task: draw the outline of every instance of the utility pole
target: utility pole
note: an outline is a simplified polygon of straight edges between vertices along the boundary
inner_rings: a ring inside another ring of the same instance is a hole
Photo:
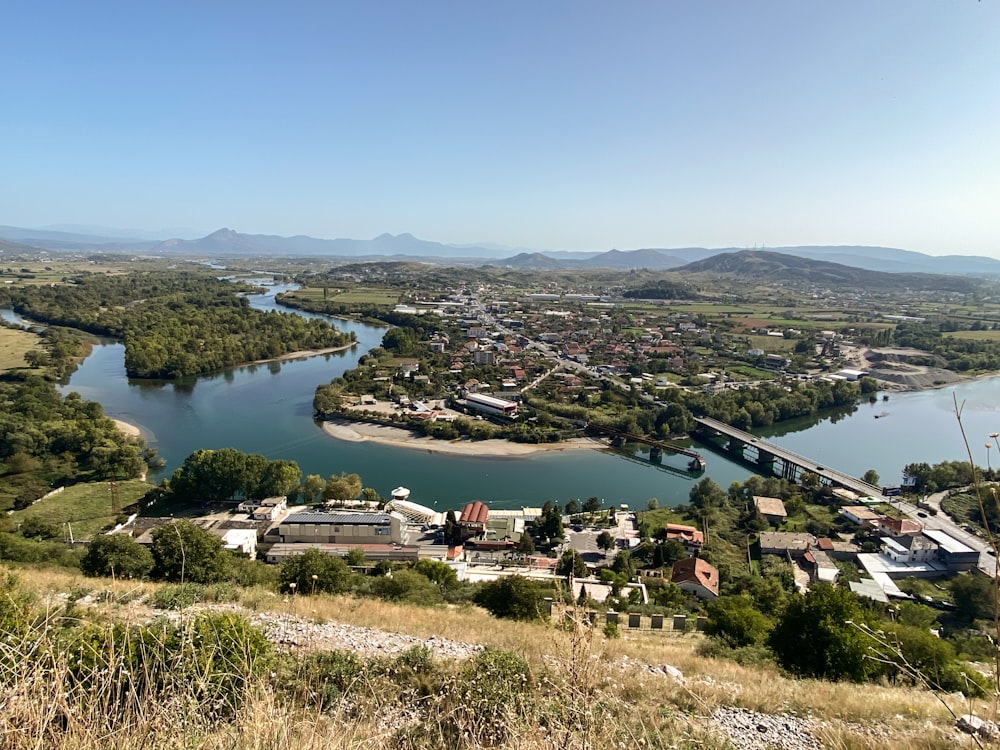
[[[117,481],[112,479],[109,483],[109,487],[111,499],[111,506],[112,514],[116,516],[121,513],[121,507]]]

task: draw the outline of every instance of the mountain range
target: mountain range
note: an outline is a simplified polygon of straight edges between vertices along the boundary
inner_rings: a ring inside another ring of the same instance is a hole
[[[235,256],[309,256],[356,260],[405,259],[447,263],[482,264],[526,270],[624,269],[672,270],[716,256],[748,250],[736,247],[718,248],[687,247],[679,248],[644,248],[628,251],[614,249],[604,252],[515,250],[494,244],[453,245],[417,238],[410,234],[382,234],[372,239],[323,239],[302,235],[287,237],[275,235],[247,234],[224,228],[198,239],[151,240],[146,237],[121,237],[122,230],[106,229],[100,234],[0,226],[0,238],[30,248],[57,251],[132,253],[218,257]],[[963,255],[933,256],[903,249],[869,246],[808,246],[766,247],[767,252],[832,263],[873,271],[893,273],[923,273],[973,275],[1000,275],[1000,259]]]

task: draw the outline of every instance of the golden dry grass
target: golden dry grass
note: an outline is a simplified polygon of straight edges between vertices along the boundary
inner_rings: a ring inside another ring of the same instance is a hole
[[[36,334],[21,330],[0,327],[0,371],[28,367],[23,356],[28,352],[39,348],[40,337]]]
[[[614,726],[598,728],[585,716],[566,715],[561,719],[587,730],[582,733],[565,730],[559,738],[522,727],[503,746],[525,750],[572,747],[633,746],[645,737],[671,741],[647,746],[725,748],[707,719],[718,706],[734,706],[772,714],[788,713],[820,720],[823,747],[880,750],[903,746],[927,750],[954,747],[953,719],[939,697],[920,689],[887,685],[865,685],[789,679],[773,666],[745,667],[733,662],[699,655],[703,636],[625,632],[623,638],[608,640],[596,629],[497,620],[475,607],[420,608],[354,597],[298,596],[293,599],[252,592],[245,593],[252,606],[325,622],[329,621],[485,645],[522,655],[548,686],[549,699],[569,706],[593,706],[602,721]],[[298,748],[384,748],[387,735],[377,722],[284,703],[263,680],[236,726],[191,727],[199,747]],[[98,617],[138,622],[152,614],[141,599],[158,589],[161,584],[91,579],[63,570],[24,569],[18,572],[25,588],[39,593],[47,602],[59,602],[57,594],[81,590],[114,592],[110,600],[129,603],[107,605]],[[942,696],[953,712],[993,716],[993,703]],[[69,747],[105,748],[113,743],[83,734]],[[685,678],[682,685],[653,668],[668,664],[680,669]],[[149,747],[181,747],[192,740],[179,728],[181,744],[153,742]],[[135,726],[133,740],[144,739],[148,727]]]

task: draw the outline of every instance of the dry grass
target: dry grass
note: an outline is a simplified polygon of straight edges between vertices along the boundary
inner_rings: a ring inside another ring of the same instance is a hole
[[[21,330],[0,327],[0,371],[4,371],[28,367],[23,355],[28,352],[39,348],[40,337],[36,334]]]
[[[529,750],[564,748],[628,747],[726,748],[725,740],[714,733],[708,718],[717,706],[735,706],[772,714],[789,713],[823,722],[817,732],[824,747],[881,749],[901,746],[937,750],[956,746],[950,717],[940,700],[928,691],[910,688],[788,679],[773,667],[750,667],[698,655],[703,636],[626,632],[623,638],[608,640],[598,631],[581,625],[564,627],[497,620],[475,607],[418,608],[352,597],[298,596],[294,600],[250,594],[254,606],[323,621],[330,621],[486,645],[523,656],[540,682],[535,716],[510,718],[512,732],[502,747]],[[113,746],[238,748],[446,748],[448,715],[436,717],[441,726],[420,725],[439,741],[419,741],[385,720],[400,707],[376,708],[386,698],[384,687],[369,686],[362,690],[375,703],[361,713],[347,705],[320,708],[292,700],[278,692],[266,675],[260,675],[236,721],[213,725],[191,719],[189,724],[158,715],[167,707],[152,707],[113,737],[98,731],[98,724],[83,717],[60,747],[105,749]],[[26,569],[18,573],[26,589],[38,592],[50,608],[62,601],[56,594],[85,591],[113,593],[95,614],[98,620],[142,622],[151,612],[140,600],[158,589],[160,584],[90,579],[66,571]],[[26,669],[18,686],[22,706],[53,704],[46,686],[32,682]],[[991,704],[948,696],[943,699],[958,714],[991,715]],[[51,712],[20,718],[38,731],[54,716]],[[670,664],[685,675],[683,685],[652,668]],[[45,742],[10,742],[10,734],[0,741],[0,748],[45,747]]]

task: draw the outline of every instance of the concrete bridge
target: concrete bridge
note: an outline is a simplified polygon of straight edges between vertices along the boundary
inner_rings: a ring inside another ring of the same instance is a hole
[[[862,496],[882,496],[881,488],[854,477],[822,465],[813,460],[767,442],[749,433],[711,418],[703,417],[694,419],[698,425],[692,436],[702,441],[717,444],[716,437],[721,436],[726,439],[723,448],[738,459],[756,464],[763,472],[798,482],[806,471],[818,475],[822,483],[847,489]]]

